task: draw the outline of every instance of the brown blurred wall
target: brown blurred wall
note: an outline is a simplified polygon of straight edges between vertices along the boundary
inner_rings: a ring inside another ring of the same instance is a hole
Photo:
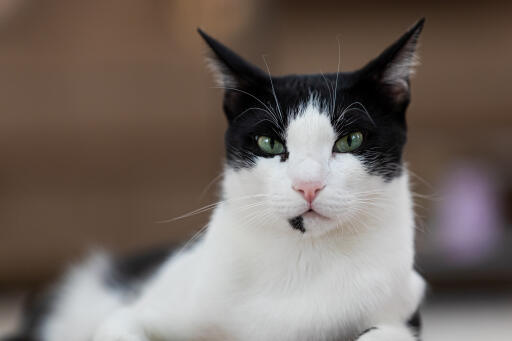
[[[454,158],[482,160],[506,176],[512,169],[512,97],[509,92],[512,79],[512,6],[510,2],[443,2],[379,1],[360,3],[344,1],[160,1],[138,0],[121,1],[9,0],[0,9],[0,286],[35,283],[50,276],[96,244],[122,253],[151,245],[183,240],[189,237],[207,221],[207,214],[163,225],[154,222],[180,215],[215,200],[216,185],[208,186],[221,172],[225,123],[221,111],[222,91],[215,89],[203,62],[206,49],[194,30],[200,26],[261,67],[263,54],[267,55],[275,74],[336,71],[337,63],[337,34],[342,38],[342,70],[356,69],[376,55],[421,16],[428,17],[420,49],[422,64],[413,83],[413,101],[409,111],[410,134],[407,155],[411,169],[433,184]]]

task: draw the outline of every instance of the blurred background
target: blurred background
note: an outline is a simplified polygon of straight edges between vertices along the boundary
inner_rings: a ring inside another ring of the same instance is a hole
[[[422,63],[412,84],[413,98],[408,114],[409,138],[406,154],[416,195],[418,228],[418,268],[431,285],[425,306],[425,340],[512,340],[512,20],[512,1],[366,1],[269,1],[45,0],[0,0],[0,335],[13,328],[19,316],[19,308],[25,294],[52,279],[93,247],[104,247],[122,255],[151,246],[186,241],[208,220],[208,213],[162,225],[155,222],[177,216],[215,201],[223,160],[223,134],[226,124],[221,109],[222,93],[214,85],[204,63],[205,45],[195,32],[199,26],[260,67],[266,54],[274,74],[335,72],[338,59],[337,35],[342,42],[341,68],[346,71],[361,67],[397,38],[421,16],[428,18],[421,40],[420,55]]]

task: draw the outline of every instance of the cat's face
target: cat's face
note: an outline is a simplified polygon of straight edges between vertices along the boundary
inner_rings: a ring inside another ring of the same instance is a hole
[[[224,109],[229,123],[225,138],[227,157],[225,192],[227,203],[250,223],[270,225],[297,233],[317,235],[336,229],[349,229],[366,215],[376,214],[375,210],[384,209],[389,203],[389,189],[402,173],[402,151],[406,138],[405,111],[409,101],[409,77],[414,56],[414,50],[423,22],[421,21],[400,39],[364,68],[356,72],[298,76],[272,77],[244,61],[224,46],[201,32],[215,54],[215,64],[221,84],[225,89]]]

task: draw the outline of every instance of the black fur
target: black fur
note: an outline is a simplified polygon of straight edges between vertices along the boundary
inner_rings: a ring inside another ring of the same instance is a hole
[[[414,336],[418,341],[420,340],[421,326],[421,318],[420,314],[419,309],[415,311],[415,312],[409,319],[407,322],[407,325],[410,329],[414,335]],[[357,336],[356,340],[359,340],[359,338],[366,334],[370,332],[379,329],[376,327],[371,327],[366,329]]]
[[[41,291],[33,292],[28,298],[23,311],[23,316],[19,330],[16,334],[11,336],[0,339],[3,341],[39,341],[38,336],[38,331],[46,316],[51,313],[51,307],[54,300],[55,293],[51,290],[43,290]]]
[[[306,231],[304,226],[303,217],[301,216],[297,216],[297,217],[290,219],[289,222],[293,229],[295,229],[303,233]]]
[[[158,247],[133,256],[116,260],[112,267],[112,271],[108,274],[106,274],[105,281],[106,284],[118,289],[132,290],[148,278],[166,261],[172,254],[174,247],[164,246],[166,247]]]
[[[329,114],[339,136],[355,131],[361,131],[364,135],[364,144],[353,153],[360,158],[370,173],[379,175],[389,180],[401,174],[402,152],[406,139],[406,129],[405,112],[410,99],[409,87],[397,86],[385,81],[386,72],[406,54],[414,50],[424,22],[423,18],[412,28],[374,60],[358,71],[309,75],[293,75],[273,77],[244,60],[225,46],[200,30],[198,31],[213,51],[214,62],[220,70],[225,83],[224,110],[229,123],[225,136],[225,141],[228,164],[235,169],[254,166],[257,157],[274,157],[261,151],[257,145],[255,137],[262,135],[277,139],[285,145],[284,136],[288,123],[309,100],[313,95],[320,102],[321,110]],[[402,84],[409,84],[409,79],[405,77]],[[344,118],[335,124],[345,110]]]
[[[2,341],[40,341],[29,336],[21,335],[17,335],[19,336],[15,336],[7,337],[0,340]]]
[[[165,246],[151,249],[147,251],[125,258],[114,259],[110,270],[105,276],[105,286],[109,287],[113,290],[121,291],[127,293],[138,294],[134,290],[143,282],[148,279],[151,275],[165,260],[171,256],[175,246]],[[1,339],[3,341],[39,341],[38,336],[39,330],[45,319],[52,311],[52,307],[55,300],[55,287],[38,293],[34,293],[27,302],[23,316],[22,324],[20,330],[16,335]]]
[[[421,317],[419,309],[411,316],[407,323],[409,327],[414,333],[415,335],[418,339],[419,341],[419,336],[421,332],[422,324]]]

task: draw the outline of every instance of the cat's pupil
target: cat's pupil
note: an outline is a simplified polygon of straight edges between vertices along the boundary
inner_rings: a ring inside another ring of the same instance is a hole
[[[350,148],[352,144],[352,134],[350,134],[347,138],[347,143]]]

